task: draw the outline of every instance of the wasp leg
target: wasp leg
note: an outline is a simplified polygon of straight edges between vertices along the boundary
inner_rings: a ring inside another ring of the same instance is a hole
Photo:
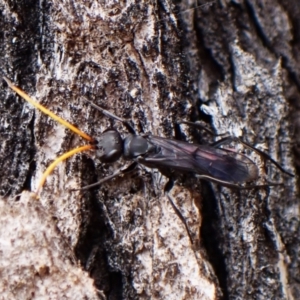
[[[266,160],[268,160],[272,163],[282,172],[292,177],[294,177],[295,176],[284,169],[284,168],[280,166],[280,164],[276,162],[273,158],[264,152],[254,147],[240,139],[241,138],[234,137],[228,136],[230,137],[226,137],[212,144],[211,146],[218,148],[222,145],[232,143],[230,142],[235,142],[240,143],[246,147],[256,152],[257,153]]]
[[[228,133],[218,134],[214,133],[214,132],[207,128],[203,125],[198,122],[199,121],[193,122],[181,120],[176,123],[178,124],[184,124],[195,127],[195,128],[204,130],[208,133],[213,136],[222,136],[226,134]]]
[[[135,161],[128,166],[127,167],[118,169],[115,173],[102,179],[97,182],[83,187],[79,189],[72,189],[72,191],[79,191],[86,190],[92,188],[96,186],[98,186],[114,178],[122,175],[128,173],[132,172],[136,167],[138,165]]]
[[[172,188],[174,183],[172,178],[169,178],[169,180],[166,184],[164,188],[164,192],[168,199],[172,207],[176,214],[182,222],[184,225],[188,234],[189,238],[191,242],[192,245],[193,243],[193,241],[191,233],[185,219],[178,208],[176,206],[172,199],[172,198],[169,194],[169,192]]]
[[[127,120],[121,118],[106,110],[90,101],[85,98],[82,98],[83,100],[87,102],[93,107],[103,113],[107,117],[120,122],[125,126],[130,133],[135,134],[136,134],[135,130],[133,128],[129,123]]]
[[[256,188],[264,188],[272,186],[278,186],[283,185],[285,184],[279,183],[270,183],[262,185],[251,185],[241,186],[237,184],[236,184],[221,180],[215,178],[207,175],[198,175],[197,173],[196,177],[201,179],[216,183],[226,187],[233,188],[241,190],[246,190]]]

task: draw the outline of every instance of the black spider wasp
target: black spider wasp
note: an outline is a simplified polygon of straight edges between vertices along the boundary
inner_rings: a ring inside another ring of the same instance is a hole
[[[81,136],[90,142],[90,144],[72,150],[59,157],[48,167],[43,176],[40,183],[39,190],[44,183],[46,178],[52,171],[58,163],[79,152],[87,150],[94,149],[99,160],[103,163],[111,163],[117,161],[122,155],[125,160],[132,160],[133,162],[130,166],[125,169],[121,168],[112,175],[103,179],[98,182],[88,186],[81,188],[81,190],[93,187],[120,175],[139,164],[152,168],[168,168],[179,171],[187,171],[197,173],[199,178],[214,182],[231,188],[246,189],[277,185],[281,184],[275,183],[263,185],[256,185],[240,186],[240,184],[258,179],[258,169],[254,162],[244,155],[224,148],[218,148],[222,145],[232,141],[236,141],[253,150],[266,159],[271,161],[275,166],[283,172],[293,177],[294,175],[286,171],[274,160],[270,156],[237,138],[229,137],[224,138],[217,142],[213,146],[207,145],[200,145],[152,135],[148,134],[138,136],[132,126],[125,120],[120,118],[106,110],[85,99],[88,103],[108,117],[123,123],[129,132],[129,135],[122,139],[118,131],[114,129],[109,129],[103,132],[97,140],[84,133],[66,121],[57,116],[41,105],[32,99],[24,92],[20,89],[12,84],[8,79],[4,77],[9,87],[27,101],[55,120]],[[201,125],[185,121],[180,123],[201,127]]]
[[[102,179],[96,183],[84,187],[79,190],[84,190],[101,184],[113,178],[121,175],[133,169],[139,164],[158,169],[166,168],[184,172],[185,171],[197,173],[199,178],[214,182],[231,188],[248,189],[280,185],[280,183],[270,183],[263,185],[252,185],[240,186],[240,184],[258,179],[258,169],[255,163],[245,155],[226,149],[218,147],[234,140],[239,142],[256,152],[265,159],[271,161],[279,170],[293,177],[294,175],[286,171],[274,160],[270,156],[237,138],[228,137],[224,138],[217,142],[213,146],[207,145],[199,145],[152,135],[137,135],[135,131],[132,127],[126,120],[122,119],[89,101],[85,100],[108,117],[124,124],[124,125],[130,133],[122,140],[120,133],[114,129],[109,129],[102,133],[98,139],[96,140],[61,118],[56,115],[32,99],[23,91],[11,83],[5,76],[4,79],[12,90],[41,111],[79,135],[88,140],[90,144],[72,150],[58,157],[45,171],[40,181],[36,194],[37,196],[47,177],[53,170],[59,162],[65,160],[75,154],[84,151],[94,149],[97,156],[102,163],[111,163],[117,161],[122,156],[127,160],[134,161],[128,167],[119,169],[113,174]],[[165,190],[167,196],[175,211],[186,227],[191,240],[189,230],[184,219],[168,194]],[[180,123],[202,127],[202,126],[186,121]]]

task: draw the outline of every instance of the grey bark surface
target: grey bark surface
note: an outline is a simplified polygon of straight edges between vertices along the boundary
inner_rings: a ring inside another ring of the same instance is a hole
[[[3,299],[45,298],[90,299],[298,299],[300,292],[299,255],[300,250],[299,203],[296,179],[286,175],[251,151],[235,144],[238,151],[244,151],[260,168],[260,177],[256,183],[283,182],[284,186],[238,191],[201,181],[191,174],[178,175],[170,194],[186,221],[192,236],[192,244],[181,220],[175,213],[163,192],[168,178],[157,170],[143,168],[86,192],[70,192],[75,188],[89,184],[112,173],[127,162],[123,161],[110,165],[101,165],[93,152],[78,155],[59,165],[48,179],[37,203],[25,192],[18,202],[14,196],[25,189],[35,190],[42,173],[55,157],[85,142],[17,97],[3,82],[0,89],[1,131],[1,235],[2,239],[0,265],[0,289]],[[186,126],[173,126],[179,120],[200,120],[219,134],[238,136],[268,154],[293,174],[297,165],[297,146],[293,157],[292,142],[297,141],[299,93],[299,26],[300,6],[294,1],[220,1],[194,9],[195,1],[182,1],[175,7],[170,1],[51,1],[0,1],[1,50],[1,72],[45,106],[95,138],[111,125],[126,136],[126,129],[121,124],[111,121],[89,106],[81,97],[85,97],[119,116],[130,120],[137,132],[153,134],[170,138],[175,135],[193,143],[212,142],[213,138]]]

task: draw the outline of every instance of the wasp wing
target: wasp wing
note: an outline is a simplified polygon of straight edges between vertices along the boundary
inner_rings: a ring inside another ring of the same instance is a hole
[[[242,183],[255,180],[258,176],[258,170],[254,162],[244,155],[229,150],[216,148],[205,145],[199,145],[150,135],[146,138],[149,142],[156,146],[156,153],[148,153],[139,159],[139,162],[147,166],[154,168],[158,168],[162,167],[166,168],[170,168],[181,171],[188,171],[212,177],[218,180],[234,183]]]

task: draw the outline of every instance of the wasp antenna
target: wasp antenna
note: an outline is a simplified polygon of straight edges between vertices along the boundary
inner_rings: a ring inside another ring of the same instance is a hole
[[[13,84],[8,78],[4,77],[3,78],[11,89],[14,91],[25,100],[38,109],[56,121],[82,137],[87,140],[94,143],[94,139],[88,135],[77,128],[75,126],[56,115],[42,105],[37,102],[30,97],[22,90]]]
[[[65,153],[57,158],[51,163],[43,174],[40,180],[37,190],[35,194],[38,195],[40,192],[47,178],[58,164],[63,161],[76,154],[81,152],[93,149],[95,149],[95,146],[91,145],[85,145],[71,150]]]

